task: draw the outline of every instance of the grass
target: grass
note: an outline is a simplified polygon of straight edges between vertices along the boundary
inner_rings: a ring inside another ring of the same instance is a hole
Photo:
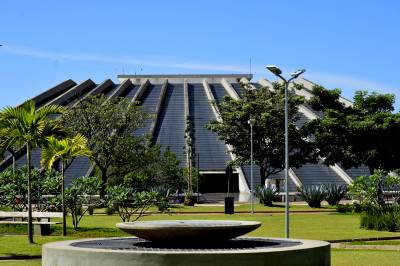
[[[359,215],[354,214],[350,215],[333,213],[295,213],[290,216],[291,220],[291,238],[314,239],[326,240],[373,237],[394,236],[400,236],[399,232],[396,233],[390,232],[367,230],[359,228]],[[43,237],[35,236],[36,245],[28,245],[26,235],[16,236],[0,236],[0,255],[18,254],[37,255],[41,253],[41,244],[48,242],[79,238],[106,237],[125,236],[127,235],[115,227],[116,223],[121,222],[119,216],[96,215],[92,216],[85,216],[81,222],[79,230],[75,231],[68,227],[68,238],[61,237],[61,225],[54,226],[55,230],[51,236]],[[245,220],[256,220],[262,222],[262,226],[249,234],[249,236],[274,237],[284,237],[284,214],[254,214],[256,215],[244,214],[227,215],[221,214],[188,214],[158,215],[144,216],[142,220],[179,219],[203,219],[207,220],[214,219]],[[27,232],[24,227],[21,233]]]
[[[361,265],[366,266],[370,265],[389,266],[396,266],[400,260],[400,252],[396,251],[375,251],[367,250],[363,251],[341,250],[333,249],[331,253],[331,258],[332,266],[357,266]],[[23,260],[19,261],[0,261],[0,266],[37,266],[41,265],[41,260]]]
[[[296,238],[331,240],[340,239],[374,237],[393,236],[400,236],[400,232],[390,232],[361,229],[359,226],[359,215],[355,214],[321,213],[294,213],[290,215],[291,221],[291,237]],[[203,219],[208,220],[212,219],[245,220],[254,220],[262,222],[262,227],[249,234],[253,236],[259,236],[284,237],[284,214],[237,214],[233,215],[215,214],[173,214],[171,215],[151,215],[143,217],[142,220],[179,219]],[[83,219],[81,225],[81,230],[73,234],[80,236],[89,235],[90,237],[120,235],[124,234],[115,228],[115,223],[122,221],[118,216],[99,216],[88,216]],[[101,232],[106,227],[107,231]]]
[[[173,205],[170,212],[181,213],[202,213],[213,212],[224,213],[224,205],[197,205],[193,206]],[[307,205],[299,204],[293,204],[289,207],[291,211],[302,212],[325,212],[333,211],[337,208],[327,205],[320,208],[312,208]],[[272,207],[265,206],[262,204],[255,204],[254,207],[255,212],[269,212],[273,213],[280,212],[284,212],[284,203],[275,203]],[[250,212],[251,204],[235,204],[235,212]],[[105,214],[105,209],[96,209],[94,214]],[[150,208],[148,211],[157,212],[157,208]]]
[[[377,265],[382,266],[394,266],[399,265],[400,257],[400,252],[396,251],[386,251],[364,250],[356,250],[358,251],[351,250],[347,250],[333,249],[331,253],[331,260],[332,266],[346,265],[347,266],[358,266],[362,265],[364,266],[369,265],[373,266]]]
[[[353,245],[391,245],[395,246],[400,245],[400,240],[387,240],[383,241],[354,241],[349,244]]]
[[[358,214],[343,214],[326,212],[292,213],[290,217],[291,227],[291,238],[330,240],[339,239],[350,239],[371,237],[400,236],[400,232],[389,232],[360,229],[360,218]],[[126,236],[126,234],[116,228],[115,224],[122,221],[118,215],[111,216],[98,214],[85,216],[81,221],[79,230],[74,231],[68,223],[68,237],[61,237],[61,225],[54,226],[54,231],[51,236],[34,236],[36,244],[29,245],[26,235],[0,235],[0,256],[11,255],[40,255],[43,244],[48,242],[81,238]],[[284,215],[280,213],[257,213],[253,215],[246,213],[238,213],[234,215],[228,215],[217,213],[203,213],[218,207],[195,206],[195,207],[182,207],[185,211],[180,213],[164,214],[156,214],[145,216],[141,220],[180,219],[201,219],[254,220],[261,221],[263,225],[248,236],[275,237],[284,237]],[[400,253],[389,251],[362,251],[338,250],[332,249],[332,265],[376,265],[390,265],[393,261],[400,260]],[[29,264],[25,261],[5,262],[0,260],[0,265],[40,265],[40,260],[29,260]],[[0,232],[11,232],[25,234],[26,228],[22,226],[11,229],[2,225],[0,228]],[[196,207],[201,209],[198,214],[186,213],[184,212],[192,212]],[[311,209],[306,206],[296,206],[295,208],[306,210]],[[273,211],[281,207],[264,207]],[[249,205],[242,205],[243,209],[249,208]],[[400,244],[400,240],[391,242]],[[261,205],[257,205],[260,209],[265,208]],[[68,220],[70,224],[70,216]]]
[[[1,261],[0,259],[0,266],[38,266],[42,265],[40,259],[36,259],[32,260],[17,260],[11,261],[12,260]]]

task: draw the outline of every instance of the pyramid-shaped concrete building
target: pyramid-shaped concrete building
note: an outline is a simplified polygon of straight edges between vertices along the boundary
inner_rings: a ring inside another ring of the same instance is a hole
[[[219,117],[218,108],[213,102],[219,103],[226,94],[238,100],[242,94],[241,82],[248,83],[255,88],[262,86],[273,86],[268,80],[262,78],[257,82],[251,82],[252,74],[208,74],[206,75],[119,75],[118,79],[120,83],[116,85],[110,78],[98,84],[89,79],[78,84],[71,80],[67,80],[33,98],[36,103],[37,107],[53,104],[68,106],[73,106],[88,96],[102,93],[107,97],[124,97],[133,102],[139,102],[145,112],[154,114],[154,119],[146,121],[146,126],[138,130],[134,134],[151,134],[154,142],[170,148],[181,162],[182,166],[186,166],[186,159],[182,149],[185,144],[185,119],[188,114],[192,117],[195,134],[195,149],[199,157],[198,167],[203,176],[200,191],[204,193],[226,192],[225,168],[227,164],[233,157],[228,146],[218,138],[217,134],[206,129],[205,124]],[[360,175],[368,174],[368,169],[362,168],[345,170],[338,165],[327,167],[321,163],[315,164],[307,164],[300,168],[290,169],[289,191],[296,192],[296,186],[324,184],[350,184],[354,178]],[[92,174],[93,168],[87,158],[77,158],[66,170],[67,183],[74,178]],[[243,166],[235,169],[234,190],[244,195],[249,192],[250,182],[250,166]],[[321,115],[308,106],[304,105],[299,108],[299,119],[296,125],[301,126],[307,121]],[[295,92],[308,99],[312,96],[311,89],[315,84],[305,79],[299,78],[295,82],[303,85],[304,89]],[[34,166],[40,167],[41,150],[38,148],[33,150],[32,161]],[[0,172],[12,164],[12,157],[8,155],[0,165]],[[17,157],[17,165],[25,165],[26,157],[24,152],[20,151]],[[255,185],[260,184],[259,170],[255,167],[254,172]],[[344,104],[351,105],[351,101],[341,98]],[[277,174],[274,178],[283,178],[283,174]]]

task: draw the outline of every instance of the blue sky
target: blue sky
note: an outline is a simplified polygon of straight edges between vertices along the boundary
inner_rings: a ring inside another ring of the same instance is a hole
[[[400,99],[399,51],[400,1],[347,0],[325,1],[312,0],[294,1],[241,1],[209,0],[195,1],[142,1],[16,1],[6,0],[1,2],[0,29],[0,81],[0,107],[17,104],[69,78],[79,82],[91,77],[96,83],[108,78],[116,79],[117,74],[188,73],[248,73],[250,56],[255,80],[262,76],[275,80],[264,68],[266,64],[276,64],[288,73],[300,67],[307,69],[304,77],[330,88],[342,88],[344,97],[352,98],[354,91],[362,89],[395,94]]]

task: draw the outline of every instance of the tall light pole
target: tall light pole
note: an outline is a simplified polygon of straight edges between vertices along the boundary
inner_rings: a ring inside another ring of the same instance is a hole
[[[255,123],[255,119],[254,118],[250,118],[248,122],[250,125],[250,131],[251,153],[251,178],[250,191],[251,209],[251,214],[254,214],[254,197],[253,178],[253,127]]]
[[[276,66],[272,65],[265,66],[271,72],[278,77],[284,82],[285,90],[285,168],[284,172],[285,178],[285,237],[289,239],[289,199],[288,184],[289,162],[289,148],[288,115],[288,89],[290,82],[298,77],[305,72],[305,69],[300,69],[291,74],[291,78],[287,80],[281,75],[282,71]]]

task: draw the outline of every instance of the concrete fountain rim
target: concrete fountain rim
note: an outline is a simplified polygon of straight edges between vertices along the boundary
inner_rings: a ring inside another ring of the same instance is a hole
[[[161,242],[176,241],[190,243],[196,241],[202,242],[209,241],[224,241],[238,237],[248,233],[256,229],[261,226],[261,222],[255,221],[215,220],[159,220],[155,221],[147,221],[131,222],[117,223],[116,227],[125,232],[134,236],[153,242]]]
[[[167,251],[151,250],[119,250],[95,248],[84,248],[77,246],[72,245],[80,242],[89,241],[117,239],[127,238],[126,239],[137,237],[114,237],[112,238],[95,238],[79,239],[46,243],[43,246],[43,250],[54,250],[78,252],[97,253],[105,253],[136,254],[182,254],[204,254],[205,251],[192,250],[180,251],[175,251],[171,250]],[[265,237],[267,238],[259,237],[255,238],[258,239],[264,239],[270,241],[278,240],[276,241],[300,242],[300,244],[288,247],[276,248],[263,248],[252,250],[223,250],[209,251],[210,254],[236,254],[259,253],[270,253],[290,251],[313,249],[325,246],[330,246],[330,243],[325,241],[317,240],[291,239],[281,238]]]
[[[258,221],[253,221],[231,220],[157,220],[153,221],[146,221],[124,222],[116,223],[116,227],[121,229],[124,228],[128,229],[132,228],[143,229],[176,229],[180,230],[183,228],[188,229],[192,228],[207,229],[212,225],[212,228],[231,228],[249,226],[255,226],[259,227],[262,223]]]

